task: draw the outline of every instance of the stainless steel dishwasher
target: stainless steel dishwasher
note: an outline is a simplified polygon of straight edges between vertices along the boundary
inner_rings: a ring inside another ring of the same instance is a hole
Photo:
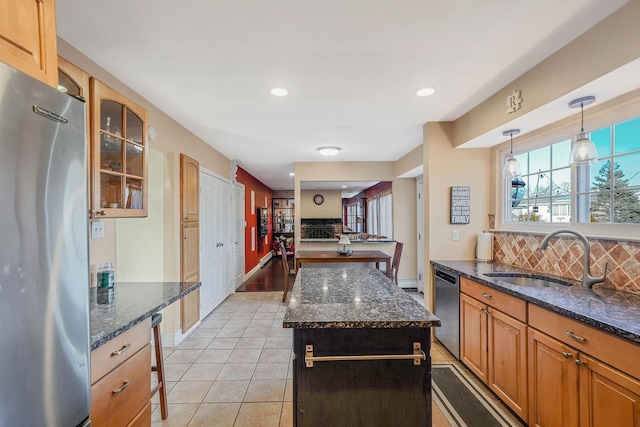
[[[459,338],[460,330],[459,318],[460,320],[459,305],[459,276],[435,267],[435,315],[441,319],[441,326],[435,329],[436,338],[458,359],[460,358],[460,345]]]

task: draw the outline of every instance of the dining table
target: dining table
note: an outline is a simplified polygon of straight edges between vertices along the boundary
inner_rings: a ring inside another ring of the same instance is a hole
[[[297,251],[295,254],[295,267],[296,273],[303,263],[367,263],[374,262],[379,270],[380,262],[384,262],[386,267],[385,273],[389,278],[391,274],[391,256],[381,251],[373,250],[357,250],[347,254],[342,254],[335,251],[326,250],[322,251]]]

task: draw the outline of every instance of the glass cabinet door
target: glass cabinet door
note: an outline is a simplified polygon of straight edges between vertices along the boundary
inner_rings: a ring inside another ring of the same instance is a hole
[[[94,215],[113,217],[134,217],[147,215],[147,179],[146,111],[134,103],[95,79],[91,80],[93,110],[92,117],[94,125],[93,140],[94,193],[92,197]]]

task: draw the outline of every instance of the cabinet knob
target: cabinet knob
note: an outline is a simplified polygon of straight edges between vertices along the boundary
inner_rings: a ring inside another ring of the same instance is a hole
[[[587,362],[585,361],[583,361],[579,359],[575,359],[575,364],[580,367],[583,366],[587,365]]]
[[[572,355],[571,354],[567,352],[563,352],[562,354],[564,358],[568,359],[572,357]]]

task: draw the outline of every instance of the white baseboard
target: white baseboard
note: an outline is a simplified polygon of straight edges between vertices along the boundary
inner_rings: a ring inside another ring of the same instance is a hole
[[[187,332],[183,334],[181,329],[172,334],[161,333],[161,336],[163,347],[176,347],[186,339],[201,323],[199,320],[195,325],[190,328]]]
[[[398,285],[399,287],[404,289],[409,288],[416,288],[417,290],[418,282],[416,279],[399,279],[398,281]]]
[[[269,251],[260,261],[260,267],[263,267],[273,256],[273,252],[271,251]]]

